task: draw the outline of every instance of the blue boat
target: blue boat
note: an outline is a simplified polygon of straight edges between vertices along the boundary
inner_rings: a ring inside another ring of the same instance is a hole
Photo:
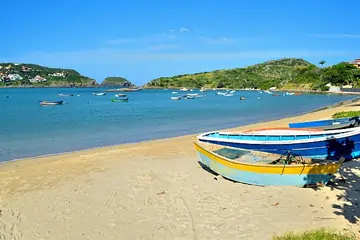
[[[324,184],[325,186],[328,182],[337,171],[341,165],[344,159],[340,159],[337,161],[330,161],[322,160],[318,161],[294,156],[290,153],[282,155],[253,151],[238,149],[216,147],[211,144],[201,143],[195,140],[194,144],[200,158],[201,164],[212,171],[226,178],[231,180],[248,184],[263,186],[285,186],[283,185],[301,187],[311,185]]]
[[[352,118],[347,118],[331,119],[327,120],[311,121],[305,122],[289,123],[289,127],[292,128],[317,128],[325,130],[330,130],[348,128],[354,127],[359,125],[360,122],[359,117],[350,117]]]
[[[323,159],[338,160],[341,156],[348,160],[359,157],[360,155],[360,127],[349,129],[326,131],[320,131],[278,130],[263,130],[250,132],[236,133],[212,132],[202,134],[197,137],[199,141],[236,148],[260,151],[277,154],[283,154],[290,152],[295,155],[317,159]]]

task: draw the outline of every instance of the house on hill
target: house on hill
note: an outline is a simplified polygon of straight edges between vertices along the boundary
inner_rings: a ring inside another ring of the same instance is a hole
[[[355,66],[360,69],[360,58],[356,59],[352,61],[348,62],[351,64]]]

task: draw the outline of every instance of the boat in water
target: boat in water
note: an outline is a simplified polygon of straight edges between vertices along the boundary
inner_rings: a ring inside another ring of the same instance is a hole
[[[193,96],[186,95],[185,99],[195,99],[195,97]]]
[[[253,185],[264,186],[296,186],[301,187],[321,184],[326,185],[343,163],[344,159],[342,158],[336,161],[318,160],[296,156],[289,152],[283,155],[254,151],[242,149],[237,149],[225,147],[225,148],[195,141],[194,144],[200,158],[200,162],[212,171],[226,178],[234,181]]]
[[[124,94],[115,94],[115,97],[126,97],[128,95]]]
[[[345,118],[333,119],[324,120],[312,121],[304,122],[290,123],[288,124],[290,128],[295,128],[293,129],[300,128],[317,128],[325,130],[343,129],[346,128],[358,127],[360,124],[360,116],[356,116],[358,117]]]
[[[58,105],[62,105],[64,102],[64,100],[56,101],[48,101],[40,100],[39,103],[40,105],[45,106]]]
[[[242,96],[241,98],[240,96],[240,100],[246,100],[246,98]]]
[[[65,94],[61,93],[57,95],[60,97],[67,97],[74,96],[74,94]]]
[[[181,91],[189,91],[189,89],[184,87],[179,89]]]
[[[187,96],[191,96],[195,97],[199,95],[199,93],[189,93],[185,95]]]
[[[104,96],[107,94],[104,92],[100,92],[102,93],[93,93],[94,96]]]
[[[236,148],[260,151],[277,154],[283,154],[290,152],[295,155],[312,158],[321,159],[328,159],[335,160],[343,157],[347,160],[359,157],[360,155],[360,127],[355,127],[357,128],[327,131],[315,130],[307,130],[303,131],[287,129],[266,129],[250,131],[239,133],[213,132],[205,133],[198,136],[197,139],[202,142],[206,142],[219,145]]]
[[[226,93],[222,95],[228,97],[230,97],[235,95],[231,93]]]
[[[181,98],[181,96],[177,96],[175,97],[171,97],[171,100],[180,100]]]
[[[129,98],[127,97],[123,98],[111,98],[111,101],[114,102],[128,102]]]

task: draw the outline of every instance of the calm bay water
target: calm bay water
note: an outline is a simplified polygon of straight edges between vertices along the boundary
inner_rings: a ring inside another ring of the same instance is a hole
[[[214,91],[205,92],[205,97],[192,100],[184,100],[176,101],[170,100],[172,90],[149,90],[127,93],[130,98],[128,102],[111,103],[110,99],[116,93],[109,93],[105,96],[93,96],[92,93],[102,89],[0,89],[0,162],[15,159],[77,150],[116,144],[134,142],[176,136],[238,126],[263,121],[281,118],[299,114],[341,101],[351,99],[355,96],[320,95],[306,94],[299,96],[282,96],[276,97],[266,94],[261,94],[257,91],[239,91],[232,97],[217,96]],[[59,100],[58,93],[74,93],[75,97],[65,97],[65,105],[41,107],[38,103],[39,100]],[[246,96],[246,101],[240,101],[239,96]]]

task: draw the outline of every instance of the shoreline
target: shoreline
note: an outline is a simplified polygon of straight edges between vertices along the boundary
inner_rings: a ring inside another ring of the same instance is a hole
[[[184,137],[197,136],[203,132],[195,132],[197,133],[192,133],[184,135],[180,135],[176,136],[160,138],[141,141],[133,142],[126,143],[114,144],[103,146],[87,148],[77,150],[61,152],[57,153],[52,153],[40,155],[21,158],[13,159],[2,161],[0,161],[0,166],[7,163],[25,160],[29,160],[33,159],[51,157],[67,154],[76,153],[80,153],[84,151],[93,150],[106,150],[106,148],[111,148],[134,144],[147,143],[153,141],[166,140],[170,140],[174,138]],[[360,101],[360,97],[349,100],[342,101],[323,107],[305,112],[296,115],[285,117],[267,120],[260,120],[256,122],[249,124],[241,125],[237,125],[233,127],[221,129],[216,129],[216,131],[219,130],[219,131],[231,129],[241,128],[252,125],[262,123],[266,124],[266,123],[275,121],[284,120],[291,118],[299,117],[303,115],[321,111],[323,110],[330,109]]]
[[[351,175],[360,176],[360,162],[356,160],[344,164],[340,173],[346,180],[335,178],[334,184],[317,189],[288,187],[260,187],[233,182],[217,177],[198,166],[198,157],[192,143],[197,134],[89,149],[50,156],[38,157],[6,162],[0,165],[0,225],[0,232],[7,240],[14,236],[18,239],[67,239],[71,240],[86,239],[178,239],[269,239],[275,234],[280,235],[287,231],[300,231],[323,227],[335,228],[339,230],[347,229],[355,231],[358,225],[348,217],[347,211],[353,214],[355,218],[360,219],[359,208],[354,204],[360,196],[358,190],[360,183],[352,181]],[[331,117],[334,112],[352,110],[360,110],[359,100],[326,109],[276,120],[227,129],[222,131],[240,131],[253,128],[274,127],[286,127],[288,122],[305,121]]]

